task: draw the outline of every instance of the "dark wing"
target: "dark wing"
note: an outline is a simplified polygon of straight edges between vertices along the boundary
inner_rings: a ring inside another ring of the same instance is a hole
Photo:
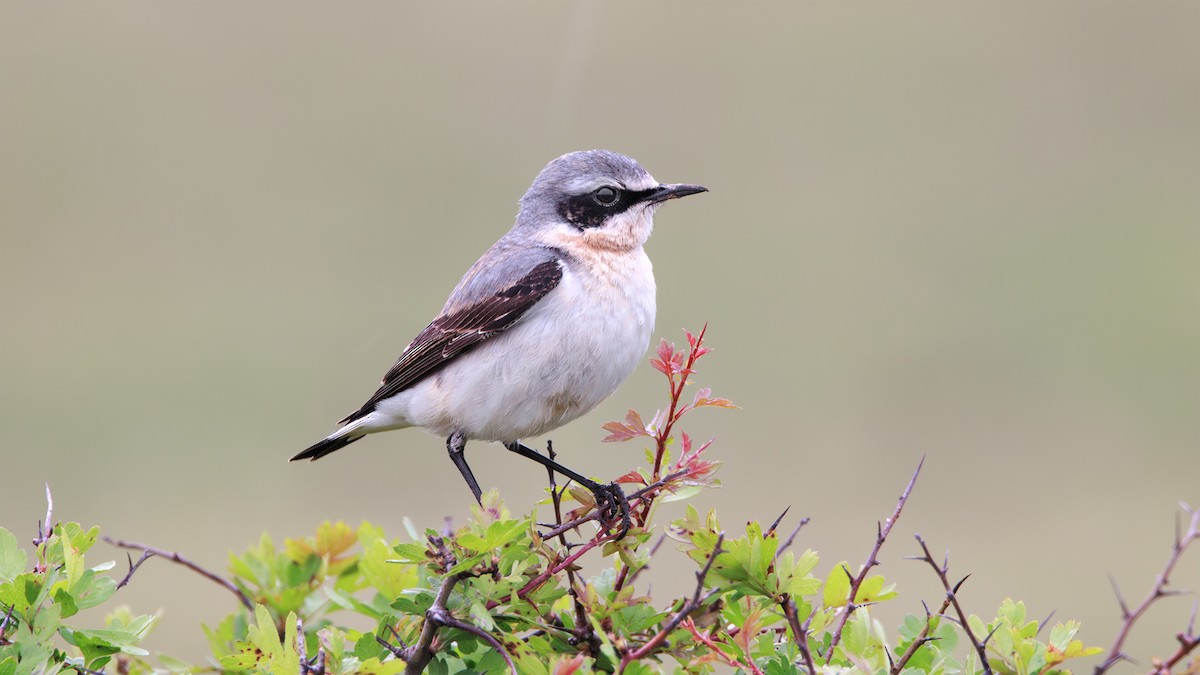
[[[558,260],[548,260],[537,265],[519,281],[477,302],[448,311],[430,324],[409,344],[397,362],[386,374],[379,389],[360,409],[341,420],[342,425],[372,413],[377,403],[409,388],[442,368],[452,360],[508,328],[559,284],[564,273]]]

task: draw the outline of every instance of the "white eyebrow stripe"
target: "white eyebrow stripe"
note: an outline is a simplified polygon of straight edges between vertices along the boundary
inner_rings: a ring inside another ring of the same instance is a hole
[[[586,194],[604,186],[612,186],[631,191],[638,192],[650,189],[658,186],[658,182],[648,175],[622,185],[612,178],[600,177],[577,177],[566,184],[566,191],[572,194]]]

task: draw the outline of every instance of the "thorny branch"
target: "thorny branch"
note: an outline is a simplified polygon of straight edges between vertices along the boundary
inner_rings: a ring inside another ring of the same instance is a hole
[[[1094,669],[1094,675],[1101,675],[1118,663],[1129,658],[1123,651],[1123,646],[1134,625],[1147,610],[1159,599],[1176,593],[1167,589],[1169,577],[1189,545],[1200,539],[1200,509],[1192,510],[1183,504],[1183,512],[1190,514],[1190,521],[1186,531],[1180,532],[1181,527],[1177,519],[1175,540],[1169,560],[1156,578],[1151,590],[1138,606],[1130,611],[1114,580],[1113,587],[1122,611],[1123,624],[1108,652],[1108,657]],[[1187,631],[1179,633],[1176,637],[1180,644],[1179,650],[1165,662],[1159,664],[1150,672],[1154,674],[1165,674],[1175,665],[1200,645],[1200,638],[1194,632],[1194,614]]]
[[[731,667],[740,668],[756,675],[763,675],[763,671],[759,669],[752,659],[744,662],[726,653],[710,636],[703,633],[697,628],[693,620],[689,618],[681,623],[684,628],[690,632],[695,639],[710,649],[710,653]]]
[[[472,576],[471,572],[460,572],[444,576],[433,605],[426,611],[426,618],[417,642],[412,645],[398,649],[378,636],[375,638],[398,658],[405,661],[405,675],[420,675],[431,661],[436,650],[435,640],[439,627],[449,627],[465,631],[481,637],[501,653],[512,673],[516,675],[517,671],[506,649],[497,639],[479,628],[454,617],[447,608],[448,601],[455,585],[462,580]],[[429,541],[437,549],[437,556],[447,570],[457,564],[453,553],[445,547],[444,540],[438,537],[430,537]]]
[[[129,570],[125,577],[117,584],[116,588],[119,589],[128,584],[139,567],[147,560],[155,555],[152,551],[144,550],[142,554],[136,563],[133,561],[131,556],[127,552],[127,559],[129,563]]]
[[[992,675],[992,671],[986,655],[986,644],[992,635],[986,636],[982,642],[975,636],[968,622],[968,618],[958,601],[957,592],[969,576],[963,578],[955,584],[951,585],[948,576],[948,559],[939,566],[934,559],[924,539],[918,533],[915,537],[922,549],[924,555],[911,558],[917,560],[924,561],[932,567],[942,583],[947,595],[946,599],[954,608],[962,628],[976,651],[985,675]]]
[[[815,675],[816,669],[808,643],[809,628],[812,618],[811,614],[802,624],[799,620],[797,607],[793,599],[788,594],[781,604],[782,610],[792,632],[795,641],[803,659],[809,675]]]
[[[928,636],[932,618],[935,616],[942,617],[952,603],[948,595],[936,614],[931,614],[926,606],[926,619],[925,624],[916,638],[910,644],[899,660],[895,662],[890,670],[890,675],[898,675],[920,647],[929,642],[938,638]],[[955,594],[961,585],[962,581],[954,588]]]
[[[914,473],[899,499],[892,515],[882,524],[877,524],[877,535],[875,543],[866,561],[861,568],[857,576],[851,575],[850,587],[844,611],[840,612],[832,632],[832,639],[828,648],[829,653],[839,644],[843,630],[850,616],[858,607],[855,602],[859,590],[871,569],[880,564],[877,557],[893,526],[900,516],[903,508],[912,491],[921,470],[925,459],[923,455]]]
[[[230,581],[202,567],[179,554],[139,543],[116,540],[106,536],[104,540],[111,545],[122,548],[142,551],[144,555],[138,563],[132,567],[129,573],[120,585],[127,584],[136,568],[149,556],[159,556],[186,567],[223,587],[235,595],[246,608],[253,611],[254,603],[247,595]]]
[[[810,517],[804,517],[799,522],[786,539],[780,545],[776,551],[775,557],[776,561],[786,550],[790,548],[799,532],[810,522]]]
[[[637,649],[626,653],[622,658],[619,670],[623,670],[628,664],[643,658],[652,653],[662,645],[670,634],[696,609],[702,605],[712,594],[704,595],[705,580],[717,557],[722,551],[722,545],[724,541],[724,533],[719,533],[713,549],[702,569],[695,573],[697,584],[693,596],[685,601],[664,627],[649,640]]]
[[[485,631],[473,625],[455,618],[449,612],[445,612],[437,620],[440,624],[447,627],[454,628],[470,633],[482,638],[492,646],[496,651],[500,653],[509,668],[511,673],[517,675],[518,671],[508,652],[499,640]]]
[[[438,628],[442,625],[441,620],[447,615],[446,604],[455,585],[466,576],[460,573],[444,577],[433,605],[426,613],[426,619],[417,642],[413,645],[403,650],[400,657],[406,664],[405,675],[420,675],[433,657],[434,651],[433,644]]]
[[[1187,629],[1177,634],[1176,638],[1180,645],[1176,652],[1165,660],[1156,664],[1150,675],[1170,675],[1172,669],[1179,663],[1192,651],[1200,645],[1200,639],[1195,630],[1196,617],[1200,604],[1194,603]],[[1188,672],[1196,672],[1195,668]]]

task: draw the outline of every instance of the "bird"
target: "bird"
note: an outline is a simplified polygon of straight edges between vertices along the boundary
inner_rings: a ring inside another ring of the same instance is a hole
[[[654,212],[666,201],[708,191],[703,185],[659,183],[634,159],[610,150],[568,152],[546,164],[521,198],[514,225],[470,267],[449,296],[439,314],[405,348],[372,397],[340,421],[338,429],[290,459],[314,461],[374,433],[417,426],[446,438],[447,452],[478,502],[483,494],[465,456],[466,441],[497,441],[510,451],[543,464],[593,491],[607,515],[621,515],[628,530],[628,505],[619,488],[594,481],[523,444],[522,439],[543,435],[589,412],[612,393],[632,373],[647,351],[656,316],[656,286],[651,263],[643,247],[652,233]]]

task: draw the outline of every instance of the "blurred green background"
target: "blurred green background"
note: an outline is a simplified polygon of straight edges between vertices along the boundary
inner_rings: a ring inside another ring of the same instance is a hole
[[[887,626],[941,597],[932,573],[913,561],[915,531],[950,552],[953,573],[974,573],[962,596],[969,611],[990,616],[1005,594],[1028,600],[1030,615],[1083,619],[1085,641],[1108,646],[1119,621],[1106,573],[1139,600],[1168,556],[1177,501],[1200,503],[1200,5],[1193,3],[930,4],[914,5],[635,3],[424,4],[59,3],[0,4],[0,449],[0,523],[28,541],[44,512],[43,481],[55,490],[56,517],[102,525],[106,533],[178,550],[214,570],[266,530],[278,539],[309,533],[321,519],[371,520],[400,535],[404,515],[425,527],[468,514],[469,494],[436,438],[415,430],[377,436],[318,464],[285,464],[365,398],[408,340],[430,320],[460,275],[511,223],[519,196],[546,161],[569,150],[604,147],[636,156],[660,181],[705,183],[712,193],[664,207],[649,246],[660,288],[657,334],[674,340],[709,321],[713,348],[699,379],[744,408],[695,414],[692,435],[715,437],[725,488],[695,499],[736,532],[747,519],[811,516],[798,545],[859,565],[923,452],[927,468],[881,559],[904,593],[881,611]],[[205,653],[199,626],[235,609],[224,591],[182,568],[151,560],[122,594],[139,611],[166,611],[151,646],[193,659]],[[643,366],[609,402],[552,436],[566,464],[608,478],[642,461],[637,445],[601,445],[601,424],[632,406],[648,414],[665,399],[658,373]],[[520,511],[540,497],[545,473],[500,448],[474,444],[475,472]],[[1170,653],[1192,600],[1167,599],[1132,636],[1133,654]],[[665,550],[649,579],[656,595],[682,592],[690,582],[670,573],[680,554]],[[1177,570],[1179,586],[1200,588],[1200,549]]]

